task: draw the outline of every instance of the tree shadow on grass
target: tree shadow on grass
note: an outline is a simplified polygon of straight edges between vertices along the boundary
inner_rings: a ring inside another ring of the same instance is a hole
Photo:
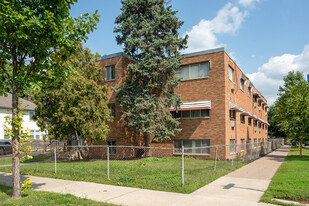
[[[291,155],[287,157],[286,160],[287,161],[307,161],[309,165],[309,155],[305,155],[301,156],[297,155]]]

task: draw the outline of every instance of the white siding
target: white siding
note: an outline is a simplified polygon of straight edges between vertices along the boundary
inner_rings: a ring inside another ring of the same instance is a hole
[[[31,120],[30,119],[30,111],[21,111],[25,114],[23,118],[23,126],[25,129],[34,130],[40,130],[40,129],[37,125],[35,121]],[[8,115],[8,110],[6,109],[0,108],[0,138],[1,140],[4,139],[4,129],[5,119],[4,117]],[[43,134],[44,133],[40,132],[40,139],[43,139]],[[11,115],[11,111],[9,111],[10,113]],[[32,110],[31,112],[33,112]]]

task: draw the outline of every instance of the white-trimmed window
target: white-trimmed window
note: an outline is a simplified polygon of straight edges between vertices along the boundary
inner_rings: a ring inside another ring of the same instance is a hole
[[[241,151],[244,151],[245,149],[245,140],[243,139],[241,139]]]
[[[201,109],[199,110],[190,110],[176,111],[172,111],[171,113],[174,118],[179,118],[183,119],[190,118],[200,118],[209,117],[210,115],[210,109]]]
[[[6,129],[4,129],[4,139],[9,139],[9,136]]]
[[[184,146],[184,150],[185,154],[190,154],[205,155],[209,155],[210,153],[210,148],[207,148],[207,146],[210,146],[210,140],[208,139],[204,140],[174,140],[174,153],[177,154],[181,154],[182,152],[182,146]]]
[[[230,121],[231,120],[236,120],[236,111],[234,110],[229,110]]]
[[[177,75],[180,79],[184,80],[191,79],[195,79],[209,77],[209,62],[201,62],[203,63],[191,64],[182,66],[178,69],[177,70]]]
[[[234,153],[236,148],[235,147],[235,139],[230,139],[230,153],[233,154]]]
[[[234,69],[229,66],[229,80],[233,82],[234,82]]]
[[[35,114],[35,112],[34,111],[30,111],[29,114],[29,119],[30,121],[34,121],[33,117]]]
[[[250,86],[248,86],[248,96],[251,97],[251,93],[252,87]]]
[[[41,137],[41,131],[39,130],[30,130],[30,137],[33,139],[39,140]]]
[[[110,65],[112,66],[107,66],[106,69],[106,81],[113,80],[115,79],[115,65]]]
[[[240,88],[243,92],[244,90],[244,88],[245,80],[241,78],[240,81]]]

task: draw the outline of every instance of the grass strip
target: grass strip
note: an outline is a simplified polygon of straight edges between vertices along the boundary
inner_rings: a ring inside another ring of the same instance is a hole
[[[185,183],[183,187],[181,185],[181,157],[173,157],[155,158],[152,157],[136,160],[110,161],[110,179],[107,178],[107,161],[101,161],[67,162],[57,163],[57,174],[55,174],[54,163],[44,163],[29,165],[21,165],[21,173],[29,175],[46,177],[62,179],[73,180],[92,182],[114,185],[134,187],[155,190],[184,193],[190,193],[226,174],[244,165],[241,161],[235,162],[233,168],[230,161],[217,161],[217,170],[214,172],[214,161],[197,159],[190,157],[185,157]],[[11,173],[11,167],[1,167],[0,171]]]
[[[309,204],[309,150],[303,147],[303,156],[299,156],[298,147],[292,147],[288,155],[274,176],[267,190],[262,197],[261,200],[263,202],[282,205],[294,205],[292,204],[287,204],[276,201],[272,201],[272,198],[282,199],[296,201],[305,204]]]

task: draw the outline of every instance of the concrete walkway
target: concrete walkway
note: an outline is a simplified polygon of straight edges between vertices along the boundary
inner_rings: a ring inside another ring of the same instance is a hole
[[[263,203],[258,203],[261,197],[266,190],[273,176],[283,161],[288,152],[291,147],[283,147],[229,174],[218,179],[190,194],[185,194],[157,191],[127,187],[115,186],[94,183],[75,181],[29,176],[28,177],[33,183],[34,190],[55,192],[65,194],[69,193],[79,197],[105,202],[112,203],[117,205],[140,206],[148,205],[149,206],[165,205],[174,206],[196,206],[203,205],[214,206],[218,205],[239,206],[258,206],[270,205]],[[0,184],[11,185],[11,174],[4,173],[0,173]]]

